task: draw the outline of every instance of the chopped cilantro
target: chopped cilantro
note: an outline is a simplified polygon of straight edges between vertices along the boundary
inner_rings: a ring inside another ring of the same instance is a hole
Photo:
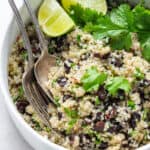
[[[143,120],[147,120],[148,114],[150,111],[148,108],[145,108],[143,112],[143,118],[142,116]]]
[[[53,80],[52,81],[51,85],[52,83],[52,87],[54,87],[54,83],[55,84],[57,80],[55,79]]]
[[[51,130],[49,127],[44,127],[44,130],[49,133]]]
[[[18,89],[18,94],[17,95],[13,97],[13,101],[16,102],[17,101],[24,96],[24,91],[22,86],[21,85]]]
[[[110,78],[110,79],[106,85],[106,89],[108,90],[111,95],[116,95],[118,91],[119,90],[123,90],[128,93],[131,89],[131,86],[129,82],[126,78],[119,76],[121,77],[114,77]]]
[[[92,130],[92,129],[87,128],[86,131],[87,134],[93,137],[94,135],[95,139],[95,144],[99,145],[101,142],[102,142],[100,133],[97,132]]]
[[[23,51],[22,53],[21,51],[21,56],[23,60],[27,60],[28,56],[28,55],[27,51]]]
[[[81,81],[83,85],[84,90],[88,92],[94,91],[98,90],[99,86],[104,83],[107,78],[107,75],[104,73],[100,73],[96,67],[94,66],[93,66],[88,69],[87,70],[81,79]]]
[[[133,108],[134,110],[136,106],[134,101],[130,100],[128,100],[127,105],[127,106],[133,110]]]
[[[61,58],[59,57],[57,57],[56,62],[57,66],[59,66],[61,62]]]
[[[67,132],[68,134],[72,132],[71,131],[74,126],[77,122],[77,119],[71,119],[68,123],[68,127]]]
[[[137,133],[137,131],[133,130],[132,129],[129,133],[130,136],[132,137],[136,135]]]
[[[79,33],[77,36],[77,42],[80,43],[81,41],[81,35]]]
[[[54,97],[54,102],[57,107],[60,107],[59,98],[60,97]]]
[[[95,100],[95,104],[98,105],[101,103],[98,97],[98,95]]]
[[[72,10],[70,11],[71,13],[70,15],[77,25],[82,26],[80,27],[84,27],[87,23],[91,22],[93,23],[97,23],[97,21],[99,18],[100,17],[103,15],[94,10],[88,9],[90,8],[86,8],[80,7],[82,6],[78,4],[76,5],[72,5],[70,9]]]
[[[143,74],[139,68],[136,68],[134,75],[137,79],[144,79],[145,75],[144,77],[144,72]]]
[[[75,118],[73,119],[78,118],[78,111],[73,109],[65,108],[64,107],[64,111],[67,116],[71,118]]]
[[[137,33],[138,38],[141,45],[143,49],[142,53],[144,58],[148,61],[150,61],[150,27],[149,29],[150,23],[150,10],[144,8],[143,6],[139,5],[132,9],[130,7],[128,4],[123,4],[116,8],[111,11],[111,12],[104,16],[104,15],[100,14],[97,12],[88,8],[82,8],[82,6],[78,5],[72,6],[71,9],[73,13],[70,14],[72,18],[78,26],[82,27],[85,30],[93,34],[95,38],[100,39],[102,39],[109,38],[109,42],[113,49],[116,50],[116,49],[120,50],[124,49],[128,50],[131,48],[132,44],[132,33]]]

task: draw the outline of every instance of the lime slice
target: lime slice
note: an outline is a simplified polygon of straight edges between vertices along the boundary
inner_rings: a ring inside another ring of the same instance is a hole
[[[59,4],[56,0],[45,0],[41,6],[38,13],[38,20],[41,27],[44,33],[48,35],[48,36],[55,37],[62,35],[66,33],[73,28],[75,24],[74,23],[72,19],[69,16]]]
[[[106,14],[107,10],[107,5],[106,0],[61,0],[61,2],[64,8],[68,11],[69,11],[70,6],[73,5],[77,4],[78,3],[82,5],[84,7],[93,9],[97,11],[98,12],[102,12],[100,13]]]

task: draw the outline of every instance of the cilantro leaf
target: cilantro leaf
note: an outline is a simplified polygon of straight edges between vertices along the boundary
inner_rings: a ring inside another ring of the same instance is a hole
[[[136,106],[134,101],[130,100],[128,100],[127,105],[127,106],[133,110],[134,108],[135,110],[135,106]]]
[[[130,46],[131,48],[132,42],[131,33],[129,32],[125,32],[127,33],[123,33],[118,36],[115,37],[111,39],[110,43],[112,48],[115,49],[119,50],[123,48],[126,48],[124,49],[129,50]]]
[[[104,73],[99,73],[98,69],[94,66],[93,66],[89,68],[85,73],[81,79],[82,85],[83,83],[83,89],[84,87],[85,91],[89,92],[98,90],[99,86],[102,85],[107,78],[107,75]]]
[[[123,90],[128,93],[131,89],[131,86],[127,79],[123,77],[114,77],[110,79],[106,85],[106,89],[108,90],[111,95],[116,95],[118,91],[119,90]]]
[[[98,105],[100,105],[101,102],[99,98],[98,99],[98,95],[95,100],[95,104]]]
[[[78,112],[76,110],[67,108],[64,108],[64,111],[68,117],[73,118],[78,118]]]
[[[115,24],[123,28],[127,28],[128,30],[132,30],[131,29],[133,26],[134,21],[134,17],[132,12],[130,6],[126,4],[122,4],[124,5],[119,5],[121,6],[117,8],[119,9],[116,9],[112,10],[111,14],[110,15],[111,21]]]
[[[75,5],[72,5],[70,8],[71,11],[69,12],[71,12],[70,15],[76,24],[80,26],[80,27],[84,27],[87,23],[91,22],[95,24],[96,24],[98,20],[102,15],[102,14],[97,12],[96,10],[92,10],[89,8],[84,8],[79,4]]]
[[[139,68],[136,68],[134,75],[137,79],[144,79],[144,72],[143,74]]]
[[[135,22],[135,26],[138,32],[139,31],[150,31],[149,24],[150,26],[150,18],[149,20],[150,16],[150,11],[147,9],[146,9],[143,7],[139,5],[137,5],[133,10],[134,18]]]
[[[135,7],[133,11],[136,24],[136,28],[138,36],[138,38],[140,42],[143,49],[142,53],[144,58],[149,61],[150,61],[150,27],[149,29],[150,25],[150,11],[141,6],[136,6],[138,7]]]

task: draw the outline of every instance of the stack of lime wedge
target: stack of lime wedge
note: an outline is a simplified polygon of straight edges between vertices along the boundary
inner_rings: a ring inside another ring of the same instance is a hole
[[[49,36],[54,37],[60,36],[66,33],[70,30],[75,26],[74,22],[67,13],[64,9],[68,10],[68,12],[71,5],[80,4],[84,7],[86,7],[97,10],[99,12],[106,13],[107,9],[106,1],[104,0],[61,0],[62,6],[65,8],[63,9],[57,1],[58,0],[44,0],[44,1],[39,10],[38,15],[38,20],[43,32]]]

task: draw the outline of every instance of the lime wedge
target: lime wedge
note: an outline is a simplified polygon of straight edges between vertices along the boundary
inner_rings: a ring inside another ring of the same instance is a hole
[[[69,11],[70,6],[73,5],[77,4],[78,3],[82,5],[84,7],[93,9],[97,11],[98,12],[102,12],[100,13],[106,14],[107,10],[107,5],[106,0],[61,0],[61,2],[64,8],[68,11]]]
[[[75,24],[74,23],[72,19],[69,16],[59,4],[56,0],[45,0],[41,6],[38,13],[38,20],[41,27],[44,33],[48,35],[48,36],[55,37],[62,35],[66,33],[73,28]]]

